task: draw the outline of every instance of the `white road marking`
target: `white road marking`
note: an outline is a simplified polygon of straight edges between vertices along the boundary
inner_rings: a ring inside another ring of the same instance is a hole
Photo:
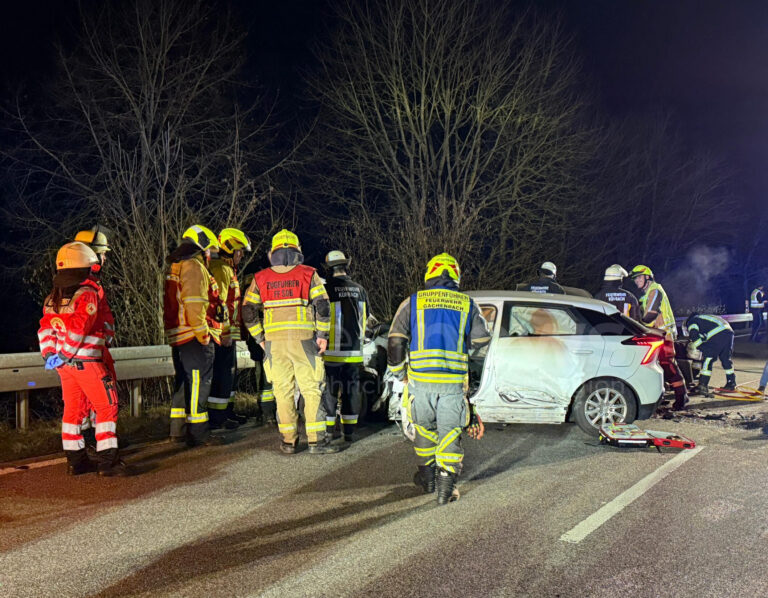
[[[683,451],[625,491],[570,530],[561,536],[560,541],[572,543],[578,543],[613,517],[676,469],[698,454],[704,447],[700,446],[693,449]]]
[[[35,462],[25,465],[1,468],[0,469],[0,476],[15,473],[21,472],[53,465],[66,462],[66,457]]]

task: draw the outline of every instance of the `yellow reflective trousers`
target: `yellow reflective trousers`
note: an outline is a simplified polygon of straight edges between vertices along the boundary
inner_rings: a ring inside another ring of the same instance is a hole
[[[278,427],[285,443],[294,444],[299,436],[298,423],[299,419],[295,401],[295,391],[296,385],[304,399],[304,419],[309,443],[315,443],[324,437],[326,425],[324,412],[321,403],[325,375],[322,357],[319,353],[314,338],[304,339],[283,339],[272,341],[266,341],[264,364],[266,376],[272,382],[277,411]]]

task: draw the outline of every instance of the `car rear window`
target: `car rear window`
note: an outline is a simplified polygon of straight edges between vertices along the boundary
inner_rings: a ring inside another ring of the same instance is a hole
[[[599,311],[582,308],[577,308],[577,310],[589,323],[592,330],[589,334],[595,334],[603,336],[632,336],[643,333],[643,328],[631,319],[619,313],[607,314]]]
[[[589,324],[569,307],[563,307],[538,304],[516,304],[506,303],[502,331],[502,336],[567,336],[588,334]]]

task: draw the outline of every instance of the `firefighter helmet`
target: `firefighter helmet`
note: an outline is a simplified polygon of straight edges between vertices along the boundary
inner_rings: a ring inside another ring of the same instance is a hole
[[[103,228],[102,229],[98,224],[91,229],[79,231],[76,235],[74,241],[81,242],[89,246],[97,254],[105,253],[111,250],[108,243],[108,240]]]
[[[621,265],[617,264],[613,264],[605,270],[604,279],[606,281],[620,281],[624,278],[628,276],[627,272]]]
[[[426,272],[424,278],[425,282],[429,280],[441,276],[444,272],[452,279],[460,284],[460,268],[456,259],[447,253],[442,253],[435,256],[428,262]]]
[[[339,250],[333,250],[328,253],[325,258],[325,264],[327,268],[332,268],[336,266],[348,266],[352,259],[347,258],[343,252]]]
[[[544,275],[552,276],[556,276],[557,272],[557,268],[556,268],[555,264],[549,261],[545,261],[547,262],[543,262],[539,268],[539,272]]]
[[[272,237],[271,251],[273,252],[278,249],[285,248],[289,248],[300,249],[299,239],[294,233],[286,229],[282,229]]]
[[[209,249],[218,249],[219,245],[218,241],[214,233],[209,229],[201,225],[193,225],[186,230],[182,235],[182,239],[187,239],[191,241],[202,250],[205,251]]]
[[[218,239],[221,249],[230,254],[237,250],[247,251],[251,251],[251,245],[249,239],[241,230],[234,228],[225,228],[220,232]]]
[[[630,277],[633,279],[642,275],[652,279],[653,278],[653,274],[652,270],[648,267],[644,265],[636,265],[630,273]]]
[[[57,270],[81,268],[90,268],[100,263],[100,260],[94,251],[84,243],[80,242],[71,242],[62,246],[57,253],[56,258],[56,266]]]

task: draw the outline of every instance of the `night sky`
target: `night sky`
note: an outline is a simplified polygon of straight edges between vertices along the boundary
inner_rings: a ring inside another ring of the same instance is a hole
[[[761,201],[768,183],[768,175],[763,165],[768,154],[768,80],[768,2],[761,0],[742,0],[734,3],[711,0],[578,0],[544,0],[534,4],[546,11],[561,13],[582,51],[587,77],[594,82],[595,98],[610,115],[625,116],[653,109],[671,110],[682,134],[692,146],[704,147],[723,157],[737,174],[740,195],[748,202]],[[308,45],[332,24],[325,0],[256,1],[237,0],[232,4],[249,31],[249,74],[292,103],[301,92],[300,70],[313,68]],[[32,82],[53,72],[55,58],[52,45],[54,38],[69,42],[78,4],[72,0],[40,0],[28,2],[4,2],[0,30],[0,83],[6,100],[20,82]]]

